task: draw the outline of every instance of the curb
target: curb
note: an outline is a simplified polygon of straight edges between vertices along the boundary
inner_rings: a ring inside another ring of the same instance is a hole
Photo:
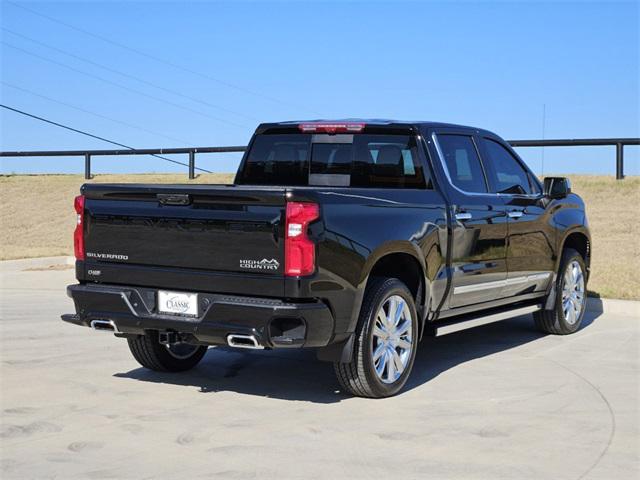
[[[20,271],[29,268],[34,268],[47,267],[53,265],[75,265],[75,258],[68,256],[55,256],[53,257],[41,257],[21,259],[4,260],[0,261],[0,270],[5,271],[9,271],[16,270]]]
[[[594,313],[604,313],[618,315],[635,317],[640,318],[640,301],[628,300],[612,299],[592,297],[588,297],[587,302],[587,311]]]

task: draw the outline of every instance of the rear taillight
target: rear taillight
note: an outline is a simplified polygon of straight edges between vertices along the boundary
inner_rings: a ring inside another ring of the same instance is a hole
[[[298,125],[299,130],[304,133],[326,133],[330,134],[341,133],[360,133],[365,127],[365,123],[347,122],[328,123],[318,122],[311,122],[309,123],[302,123]]]
[[[81,195],[74,198],[74,206],[77,216],[77,221],[74,233],[74,252],[77,260],[85,260],[84,235],[84,205],[85,197]]]
[[[319,218],[319,208],[316,203],[288,202],[286,206],[285,256],[285,275],[290,276],[301,276],[313,274],[315,270],[315,245],[308,235],[307,229],[309,224]]]

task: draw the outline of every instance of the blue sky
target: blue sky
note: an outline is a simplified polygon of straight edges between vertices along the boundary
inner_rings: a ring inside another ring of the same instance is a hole
[[[436,120],[484,127],[510,140],[543,137],[543,104],[546,109],[545,138],[640,136],[640,101],[639,2],[241,2],[17,2],[1,0],[1,103],[135,147],[245,145],[258,122],[296,119],[360,117]],[[0,150],[112,148],[108,144],[1,110]],[[615,173],[612,147],[582,149],[548,148],[544,151],[544,172]],[[149,157],[95,158],[95,172],[158,171],[185,171],[180,167]],[[2,159],[1,172],[81,172],[82,159],[24,159]],[[234,154],[199,156],[200,166],[215,171],[235,171],[238,159]],[[625,152],[627,174],[640,174],[640,148],[628,147]],[[533,169],[540,174],[542,154],[539,149],[518,149]]]

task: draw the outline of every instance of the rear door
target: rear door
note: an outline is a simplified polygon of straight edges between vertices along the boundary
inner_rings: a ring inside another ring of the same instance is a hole
[[[480,138],[491,191],[499,194],[505,203],[508,219],[507,260],[508,274],[504,292],[505,296],[511,296],[544,290],[551,279],[554,266],[554,257],[555,231],[548,220],[539,182],[510,147],[499,138],[487,135]]]
[[[452,263],[452,286],[449,306],[454,308],[501,298],[507,276],[506,255],[507,220],[505,206],[500,196],[490,193],[487,176],[480,158],[476,137],[467,130],[436,130],[433,141],[445,171],[445,175],[451,186],[450,193],[454,217]]]

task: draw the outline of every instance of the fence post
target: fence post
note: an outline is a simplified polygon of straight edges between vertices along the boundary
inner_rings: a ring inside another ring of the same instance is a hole
[[[86,152],[84,156],[85,158],[85,179],[89,180],[90,179],[92,178],[91,173],[91,155],[87,153]]]
[[[624,144],[622,143],[616,143],[616,180],[620,180],[624,179],[624,158],[623,154]]]
[[[189,166],[189,179],[195,179],[195,151],[191,150],[189,152],[189,162],[188,160]]]

